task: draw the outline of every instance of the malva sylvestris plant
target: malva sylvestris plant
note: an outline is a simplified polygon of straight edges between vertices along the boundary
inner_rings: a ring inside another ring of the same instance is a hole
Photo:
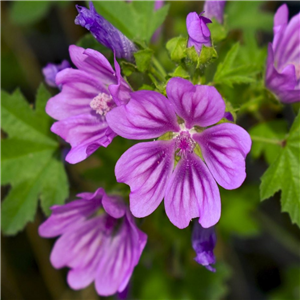
[[[75,45],[69,45],[69,55],[60,64],[48,63],[42,70],[46,84],[56,89],[57,94],[49,96],[44,86],[39,89],[34,110],[24,104],[21,96],[3,94],[3,130],[8,133],[8,142],[3,144],[4,182],[12,184],[12,195],[19,183],[24,191],[21,198],[7,196],[3,203],[3,232],[12,235],[22,228],[36,211],[26,211],[30,205],[15,204],[16,199],[42,200],[42,208],[48,216],[39,227],[39,236],[46,238],[57,238],[50,256],[50,263],[57,269],[68,267],[67,284],[74,290],[84,289],[93,283],[98,295],[103,296],[125,293],[127,298],[144,298],[144,291],[136,292],[134,285],[145,277],[133,274],[144,267],[143,275],[154,272],[158,260],[164,260],[168,266],[165,271],[153,277],[158,280],[174,277],[179,282],[187,274],[196,269],[202,279],[208,276],[218,276],[220,261],[225,260],[220,253],[226,245],[227,239],[239,226],[248,233],[248,225],[243,227],[243,218],[251,225],[249,205],[242,202],[244,193],[251,190],[249,182],[254,181],[257,192],[259,179],[253,161],[264,157],[269,166],[261,177],[260,196],[263,201],[281,189],[282,210],[288,212],[293,223],[300,225],[298,213],[300,193],[298,186],[300,117],[296,115],[299,101],[300,13],[288,20],[289,13],[286,4],[281,5],[274,14],[274,22],[263,25],[252,24],[253,28],[232,16],[240,3],[221,1],[207,1],[196,11],[189,12],[181,21],[187,25],[184,33],[181,26],[173,26],[178,35],[162,46],[163,34],[168,28],[162,26],[169,7],[177,3],[128,1],[117,2],[89,2],[89,8],[76,5],[77,15],[73,23],[86,29],[86,36]],[[266,41],[260,47],[255,39],[255,31],[273,27],[273,41]],[[74,174],[66,163],[95,167],[91,172]],[[29,173],[8,175],[22,157],[29,159],[21,164]],[[288,109],[294,112],[293,124],[289,130],[282,119]],[[260,18],[269,19],[258,8],[258,3],[248,3]],[[183,297],[202,299],[203,295],[182,290]],[[71,177],[72,196],[77,194],[78,200],[68,196],[68,173]],[[19,149],[18,157],[13,161],[13,149]],[[42,167],[38,171],[32,160],[38,161]],[[165,298],[177,298],[176,290]],[[240,34],[229,34],[235,32],[237,23],[240,27]],[[214,254],[220,236],[221,245]],[[246,180],[249,164],[252,171]],[[25,212],[21,217],[18,213],[23,208]],[[231,196],[239,201],[227,201]],[[16,110],[23,106],[22,115]],[[171,260],[166,259],[166,253],[170,253]],[[191,267],[186,270],[183,261]],[[55,120],[52,126],[49,116]],[[14,215],[22,219],[19,223]],[[88,181],[89,175],[94,183]]]

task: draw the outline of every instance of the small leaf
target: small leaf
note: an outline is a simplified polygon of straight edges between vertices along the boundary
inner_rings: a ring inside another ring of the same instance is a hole
[[[2,229],[5,234],[15,234],[25,226],[28,221],[33,221],[37,207],[38,199],[40,197],[43,210],[46,214],[50,214],[49,207],[55,204],[62,204],[68,196],[68,183],[66,174],[62,163],[60,159],[59,149],[59,145],[55,136],[50,131],[51,119],[45,112],[45,106],[50,94],[42,84],[37,92],[35,111],[31,108],[19,90],[10,95],[2,91],[1,95],[2,101],[2,128],[8,134],[8,138],[2,140],[2,150],[1,154],[2,168],[2,184],[11,184],[11,189],[2,204]]]
[[[236,67],[234,65],[237,56],[240,48],[239,43],[235,43],[232,47],[228,52],[223,62],[219,64],[213,80],[215,84],[225,84],[231,87],[235,84],[250,83],[254,82],[256,80],[252,77],[257,71],[256,65],[252,63]]]
[[[186,57],[186,52],[185,52],[187,44],[187,39],[183,37],[177,37],[173,38],[167,42],[166,47],[169,52],[171,59],[176,62],[180,62],[181,60],[182,59]]]
[[[135,52],[134,55],[138,71],[144,72],[148,69],[150,65],[153,52],[152,50],[148,48],[149,49],[145,49]]]
[[[270,166],[261,178],[261,183],[260,190],[261,200],[264,200],[270,197],[279,190],[281,190],[281,203],[283,212],[288,212],[293,223],[297,223],[299,227],[300,225],[300,170],[300,115],[299,113],[295,120],[287,138],[285,147],[282,149],[277,158]]]

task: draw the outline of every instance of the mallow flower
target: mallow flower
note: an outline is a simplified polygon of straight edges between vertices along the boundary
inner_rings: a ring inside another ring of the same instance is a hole
[[[203,11],[204,9],[205,16],[210,19],[216,18],[215,19],[221,24],[223,24],[224,18],[224,9],[226,2],[227,1],[213,1],[207,0],[206,2],[205,0]]]
[[[134,61],[133,53],[137,51],[137,49],[133,42],[131,41],[108,21],[100,15],[97,12],[92,2],[89,2],[90,9],[77,5],[76,4],[76,8],[79,14],[75,19],[75,24],[79,25],[89,30],[98,42],[104,45],[104,46],[113,50],[117,58],[123,58],[129,61]]]
[[[69,68],[71,67],[68,61],[67,60],[63,60],[61,63],[61,64],[48,63],[42,70],[42,72],[44,76],[45,81],[49,86],[59,88],[61,87],[57,86],[56,81],[55,81],[57,73],[64,69]]]
[[[108,196],[101,187],[94,193],[82,193],[77,195],[80,199],[75,200],[64,205],[56,205],[51,208],[52,212],[51,216],[39,227],[39,234],[43,237],[49,238],[53,237],[60,236],[56,242],[51,253],[50,260],[52,264],[55,268],[69,267],[71,269],[68,273],[67,280],[71,288],[75,290],[85,288],[94,281],[96,289],[99,295],[106,296],[111,295],[117,292],[122,292],[126,287],[131,276],[135,266],[137,265],[147,240],[147,235],[138,229],[135,223],[132,215],[122,199],[118,196]]]
[[[265,82],[267,88],[277,95],[280,101],[284,103],[290,103],[300,101],[300,12],[288,22],[288,8],[284,3],[277,11],[274,17],[274,25],[273,30],[274,34],[273,43],[269,43],[266,71]]]
[[[197,222],[195,222],[193,227],[192,236],[192,246],[196,253],[196,257],[194,258],[197,263],[202,265],[206,267],[209,271],[215,272],[216,271],[211,265],[211,264],[215,264],[215,257],[213,251],[215,247],[216,243],[216,235],[214,226],[208,228],[204,228]]]
[[[116,133],[125,138],[138,140],[160,138],[159,140],[139,143],[130,148],[121,156],[116,165],[115,170],[116,180],[127,184],[131,187],[130,200],[130,209],[135,217],[144,217],[152,213],[164,199],[165,211],[171,222],[180,229],[188,226],[191,219],[199,217],[199,223],[205,228],[211,227],[219,221],[221,208],[219,191],[216,181],[226,189],[234,189],[239,187],[246,177],[245,168],[245,158],[251,147],[251,140],[249,134],[237,124],[227,123],[212,126],[223,118],[225,111],[225,104],[221,96],[213,86],[194,85],[187,80],[175,77],[170,79],[166,88],[167,98],[155,91],[139,91],[131,93],[131,98],[128,104],[116,108],[107,114],[107,121],[109,125]]]
[[[187,31],[189,36],[188,41],[188,45],[186,46],[190,47],[194,46],[199,55],[200,53],[203,45],[210,47],[211,45],[211,34],[209,29],[207,25],[205,24],[210,23],[211,23],[211,20],[201,15],[202,13],[198,15],[196,12],[192,12],[190,13],[189,13],[186,19],[186,23]]]
[[[78,69],[67,68],[59,72],[56,77],[56,84],[62,86],[61,92],[48,100],[46,107],[46,112],[52,117],[57,120],[51,127],[51,131],[58,135],[71,144],[71,149],[65,159],[70,163],[77,163],[85,159],[101,146],[107,147],[116,135],[107,124],[106,119],[106,113],[115,107],[119,105],[127,103],[131,89],[121,76],[119,65],[116,60],[114,62],[116,71],[114,71],[107,59],[100,53],[91,49],[84,49],[74,45],[70,45],[69,50],[71,60]]]

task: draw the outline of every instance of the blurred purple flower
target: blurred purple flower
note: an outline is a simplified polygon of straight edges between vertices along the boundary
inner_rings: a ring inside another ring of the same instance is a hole
[[[234,119],[233,115],[229,112],[225,112],[224,115],[224,119],[225,117],[228,121],[233,122],[234,120]]]
[[[286,103],[290,103],[300,101],[300,12],[288,22],[288,8],[284,3],[277,11],[274,17],[274,25],[273,30],[274,34],[273,43],[269,43],[268,52],[266,74],[265,81],[266,87],[277,95],[281,102]]]
[[[162,29],[161,25],[154,33],[151,39],[151,40],[153,43],[156,42],[161,32]],[[156,0],[154,6],[154,10],[157,10],[163,7],[164,3],[164,1],[160,0]]]
[[[70,268],[67,279],[71,288],[75,290],[85,288],[94,281],[96,289],[99,295],[106,296],[111,295],[117,292],[122,292],[126,287],[134,269],[138,262],[147,240],[147,235],[138,229],[130,212],[123,201],[119,196],[108,196],[101,187],[94,193],[82,193],[77,195],[80,199],[71,202],[64,205],[56,205],[52,207],[52,214],[39,228],[39,234],[43,237],[53,237],[60,236],[53,248],[50,258],[52,265],[56,268],[61,268],[66,266]]]
[[[223,24],[224,18],[224,9],[226,2],[227,1],[211,1],[207,0],[209,1],[205,1],[204,7],[203,9],[206,17],[210,19],[216,18],[215,19],[221,24]]]
[[[198,15],[196,12],[193,12],[189,13],[186,19],[186,23],[187,31],[189,36],[188,43],[188,47],[190,47],[194,46],[199,55],[200,53],[203,45],[210,47],[211,45],[211,37],[210,39],[211,34],[209,29],[206,24],[212,22],[208,18],[201,16],[201,14]]]
[[[114,51],[115,55],[119,58],[123,58],[129,61],[134,61],[133,53],[137,51],[137,49],[133,42],[131,41],[109,22],[97,13],[92,2],[89,3],[90,9],[77,5],[76,4],[76,8],[79,14],[75,19],[75,24],[79,25],[85,28],[90,31],[97,41],[107,47]]]
[[[214,272],[216,271],[211,265],[211,264],[215,264],[215,257],[213,251],[216,244],[216,236],[214,226],[208,228],[204,228],[197,222],[195,222],[193,227],[192,238],[192,246],[196,253],[196,257],[194,258],[196,262],[204,266],[210,271]]]
[[[61,64],[48,63],[42,70],[44,77],[45,81],[50,87],[62,88],[57,85],[55,80],[56,78],[57,73],[66,68],[70,68],[70,65],[68,61],[67,60],[63,60]]]
[[[69,50],[71,60],[78,69],[67,68],[59,72],[56,77],[56,83],[62,86],[61,92],[54,97],[50,98],[46,106],[46,112],[52,117],[57,120],[51,127],[51,131],[63,138],[66,142],[70,143],[72,148],[66,157],[66,161],[70,163],[77,163],[85,159],[101,146],[107,147],[116,135],[107,124],[105,114],[116,106],[127,103],[131,90],[125,80],[121,77],[119,65],[115,59],[115,72],[105,57],[100,53],[91,49],[84,49],[74,45],[70,45]]]
[[[245,168],[245,158],[251,147],[251,140],[249,134],[242,128],[232,123],[224,123],[208,128],[222,119],[225,112],[225,103],[215,87],[202,85],[194,85],[187,80],[174,77],[169,80],[166,89],[168,99],[156,91],[139,91],[131,93],[131,99],[127,105],[117,107],[107,114],[107,121],[110,127],[120,136],[130,139],[152,139],[165,135],[163,139],[155,141],[136,144],[125,152],[118,161],[115,168],[116,177],[118,182],[123,182],[129,185],[131,189],[130,200],[130,208],[135,217],[144,217],[152,213],[158,206],[164,197],[165,210],[171,222],[180,229],[188,226],[191,219],[198,217],[201,225],[205,228],[211,227],[219,221],[221,208],[219,191],[216,181],[223,187],[227,189],[234,189],[240,186],[246,177]],[[206,164],[196,154],[200,149]],[[175,155],[179,161],[174,170]],[[182,121],[178,125],[178,116]],[[171,139],[166,141],[167,136]]]

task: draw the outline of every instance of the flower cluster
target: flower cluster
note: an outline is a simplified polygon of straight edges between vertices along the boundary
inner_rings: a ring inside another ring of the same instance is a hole
[[[218,185],[228,190],[239,188],[246,178],[246,157],[251,147],[251,139],[246,130],[234,123],[234,118],[219,91],[213,86],[175,76],[165,82],[162,89],[133,91],[128,82],[121,75],[121,67],[115,58],[121,58],[134,62],[133,53],[137,51],[137,46],[100,15],[90,2],[90,9],[76,5],[78,12],[75,23],[84,27],[102,44],[111,49],[114,55],[114,68],[102,54],[92,49],[86,49],[73,45],[69,47],[70,58],[76,69],[64,62],[61,66],[48,65],[43,71],[49,85],[60,87],[60,93],[49,99],[45,111],[56,120],[50,129],[72,146],[65,160],[73,164],[83,161],[100,147],[107,147],[116,135],[133,140],[151,140],[137,143],[122,154],[115,166],[116,181],[130,186],[129,209],[120,196],[108,196],[101,187],[94,193],[83,193],[78,195],[79,199],[61,206],[52,206],[52,215],[39,228],[40,235],[44,237],[60,236],[54,246],[51,256],[51,262],[55,268],[69,267],[68,284],[76,290],[85,287],[94,281],[98,295],[111,295],[125,289],[146,244],[147,236],[136,225],[134,217],[143,218],[153,213],[163,201],[166,214],[172,224],[181,229],[188,227],[195,218],[192,236],[192,245],[196,253],[195,261],[212,271],[216,271],[211,265],[215,263],[213,251],[216,244],[215,226],[221,217],[221,199]],[[275,14],[273,43],[269,45],[266,76],[266,86],[278,96],[282,102],[289,103],[299,100],[299,27],[300,13],[288,23],[288,10],[283,4]],[[188,14],[186,21],[188,37],[187,47],[194,47],[199,55],[203,46],[212,47],[211,34],[207,25],[212,17],[222,24],[225,1],[210,1],[205,3],[203,15],[192,12]],[[160,0],[155,9],[163,4]]]

